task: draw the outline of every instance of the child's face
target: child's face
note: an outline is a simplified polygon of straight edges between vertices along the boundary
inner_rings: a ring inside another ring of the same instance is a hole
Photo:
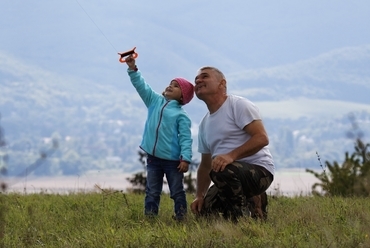
[[[169,86],[165,88],[164,95],[168,100],[176,100],[180,102],[181,102],[182,98],[182,94],[181,89],[177,81],[173,80],[172,79]]]

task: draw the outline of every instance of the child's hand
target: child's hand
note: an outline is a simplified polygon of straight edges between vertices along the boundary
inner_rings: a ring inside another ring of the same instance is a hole
[[[129,56],[126,58],[125,57],[125,61],[128,66],[130,70],[134,70],[136,69],[136,65],[135,60],[131,55]]]
[[[186,161],[181,161],[178,167],[177,167],[179,170],[179,172],[187,172],[189,168],[189,163],[185,162]]]

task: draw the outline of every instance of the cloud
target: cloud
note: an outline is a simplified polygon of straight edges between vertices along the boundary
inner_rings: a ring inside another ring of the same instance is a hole
[[[260,109],[263,118],[297,119],[304,117],[311,118],[324,118],[328,117],[330,118],[339,117],[354,111],[365,111],[370,112],[370,105],[343,101],[334,100],[312,99],[302,97],[298,98],[274,102],[272,101],[259,101],[255,102],[256,106]]]

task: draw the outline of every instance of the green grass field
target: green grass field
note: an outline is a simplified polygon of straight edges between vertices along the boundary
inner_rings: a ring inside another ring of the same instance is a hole
[[[268,219],[265,223],[247,218],[241,220],[236,224],[220,219],[207,220],[203,219],[196,219],[194,215],[190,213],[185,221],[177,222],[172,219],[173,203],[167,194],[162,195],[159,217],[152,219],[147,219],[143,214],[143,207],[144,195],[126,193],[110,190],[100,190],[96,192],[84,193],[49,194],[45,193],[23,195],[19,193],[0,194],[0,246],[8,248],[13,247],[135,247],[289,247],[370,247],[370,198],[345,198],[298,196],[294,197],[274,196],[269,196]],[[193,199],[193,195],[188,195],[189,204]]]

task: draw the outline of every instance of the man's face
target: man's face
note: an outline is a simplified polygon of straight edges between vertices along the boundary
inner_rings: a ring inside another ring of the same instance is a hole
[[[218,92],[219,87],[220,83],[221,80],[217,77],[217,73],[211,69],[204,69],[199,71],[195,79],[195,84],[194,91],[197,97],[200,99],[206,94],[211,94],[217,92]]]

